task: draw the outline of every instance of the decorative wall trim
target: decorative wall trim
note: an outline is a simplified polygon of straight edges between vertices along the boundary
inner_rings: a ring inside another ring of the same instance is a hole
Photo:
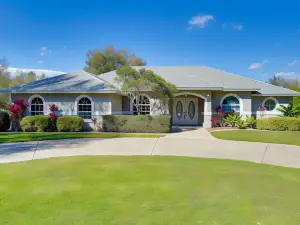
[[[38,98],[42,99],[43,103],[43,114],[45,115],[48,111],[46,108],[46,102],[44,98],[40,95],[32,95],[28,100],[29,107],[28,111],[30,114],[31,116],[31,103],[34,98]]]
[[[234,93],[230,93],[225,95],[221,98],[220,102],[220,106],[224,105],[222,104],[225,98],[230,97],[228,96],[233,96],[237,98],[239,100],[240,108],[240,112],[238,113],[243,114],[244,114],[243,109],[243,103],[242,98],[238,95]]]

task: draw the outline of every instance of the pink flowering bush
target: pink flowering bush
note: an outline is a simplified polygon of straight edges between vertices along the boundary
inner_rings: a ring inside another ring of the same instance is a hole
[[[50,117],[54,128],[54,131],[58,131],[57,130],[56,124],[58,116],[56,112],[58,111],[58,108],[56,104],[51,104],[49,105],[49,109],[51,112],[49,114]]]
[[[52,121],[56,121],[57,117],[55,113],[51,112],[49,115]]]
[[[97,118],[93,117],[92,120],[92,121],[94,125],[94,130],[96,130]]]
[[[265,115],[267,109],[265,107],[261,107],[259,108],[260,114],[260,118],[263,118]]]
[[[58,108],[56,104],[50,104],[49,106],[49,110],[52,112],[54,112],[58,110]]]
[[[225,125],[224,120],[225,112],[224,114],[223,110],[221,106],[219,106],[216,108],[216,112],[215,119],[214,117],[211,121],[212,123],[212,127],[224,127]]]
[[[20,120],[24,117],[25,113],[27,110],[29,104],[27,103],[29,102],[25,102],[24,99],[16,99],[13,104],[9,105],[8,109],[12,118],[15,123],[15,130],[18,131],[20,127]]]

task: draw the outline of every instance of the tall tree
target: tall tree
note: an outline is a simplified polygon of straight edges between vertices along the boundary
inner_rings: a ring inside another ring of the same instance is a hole
[[[146,64],[146,62],[142,59],[134,54],[125,49],[118,50],[116,49],[112,46],[108,46],[103,50],[93,50],[88,52],[87,54],[86,67],[83,69],[86,71],[97,75],[115,70],[120,67],[125,65],[132,66],[142,66]]]
[[[300,92],[300,81],[297,79],[286,79],[282,77],[273,75],[273,77],[268,80],[268,83],[278,86],[290,89],[296,91]],[[299,105],[300,107],[300,97],[294,97],[293,100],[294,105]]]
[[[141,99],[141,98],[145,92],[150,91],[153,93],[153,98],[160,100],[159,102],[164,106],[168,105],[168,100],[171,99],[176,92],[176,86],[166,81],[161,77],[157,75],[150,70],[141,69],[137,70],[129,66],[124,66],[117,69],[117,76],[114,81],[118,85],[113,87],[120,90],[123,94],[130,98],[131,101],[137,110],[137,114],[140,114],[140,110],[139,101],[134,101],[137,99]]]
[[[8,63],[6,58],[1,58],[0,61],[0,90],[6,88],[10,86],[11,82],[11,78],[10,74],[7,70],[8,66]],[[6,109],[8,105],[9,99],[9,95],[5,94],[0,94],[0,109]]]

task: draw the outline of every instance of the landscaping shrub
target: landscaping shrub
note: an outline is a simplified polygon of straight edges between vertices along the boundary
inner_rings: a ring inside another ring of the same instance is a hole
[[[10,118],[8,113],[4,111],[0,111],[0,131],[7,131],[9,129],[10,125]]]
[[[300,131],[300,118],[292,117],[274,117],[270,118],[266,118],[258,119],[256,125],[257,129],[264,130],[284,131],[286,130],[291,131]]]
[[[171,121],[171,117],[167,115],[159,115],[155,116],[147,115],[104,115],[103,118],[103,127],[104,131],[110,132],[114,132],[137,133],[166,133],[170,132],[172,124]]]
[[[57,125],[57,130],[60,132],[80,132],[84,130],[84,121],[81,117],[77,116],[62,116],[57,119],[56,127]]]
[[[53,125],[51,120],[49,116],[45,115],[37,115],[33,116],[28,116],[24,117],[21,121],[21,129],[25,132],[49,132],[53,131]]]

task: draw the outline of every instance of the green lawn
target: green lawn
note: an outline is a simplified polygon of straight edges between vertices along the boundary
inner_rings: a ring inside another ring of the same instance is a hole
[[[267,131],[247,130],[233,130],[229,131],[221,131],[211,132],[212,135],[217,138],[227,140],[247,141],[252,142],[258,142],[275,143],[280,144],[299,145],[300,147],[300,131]]]
[[[0,212],[1,224],[28,224],[32,225],[47,224],[107,224],[132,225],[165,224],[176,225],[182,224],[223,225],[227,224],[238,225],[296,225],[300,224],[300,170],[288,168],[237,161],[180,157],[140,156],[125,157],[117,156],[88,156],[84,157],[68,157],[4,164],[0,164]]]
[[[17,133],[12,132],[8,133],[0,133],[0,143],[24,142],[33,141],[50,140],[63,139],[84,138],[120,138],[124,137],[129,138],[127,137],[148,138],[156,138],[164,136],[165,135],[151,134],[137,134],[115,133]]]

